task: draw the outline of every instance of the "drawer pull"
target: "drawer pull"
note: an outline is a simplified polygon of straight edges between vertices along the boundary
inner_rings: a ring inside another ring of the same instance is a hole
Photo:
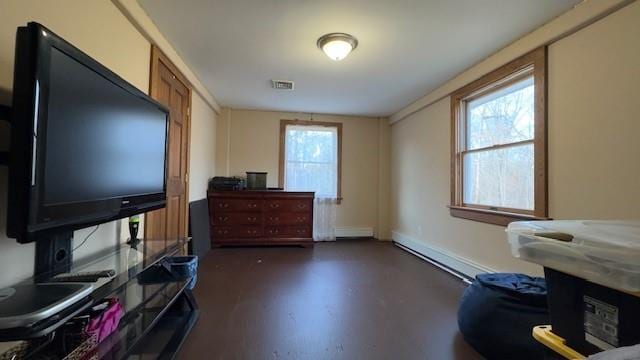
[[[297,234],[301,234],[305,233],[305,230],[298,229],[296,230]]]
[[[255,235],[257,234],[257,230],[247,230],[247,233],[250,235]]]
[[[257,217],[254,216],[254,217],[249,216],[251,217],[247,217],[247,221],[254,222],[257,220]]]
[[[228,221],[229,218],[226,216],[219,216],[218,218],[221,222],[225,222]]]
[[[270,207],[273,209],[279,208],[280,206],[281,205],[277,203],[274,203],[270,204]]]
[[[218,234],[222,235],[224,234],[228,234],[228,230],[218,230]]]
[[[275,230],[273,229],[268,231],[270,232],[268,233],[272,234],[276,234],[275,235],[279,234],[279,230],[275,229]]]
[[[300,222],[304,222],[306,221],[306,217],[297,217],[297,221]]]
[[[270,219],[269,217],[270,221],[279,221],[279,217],[270,217]]]
[[[298,205],[298,209],[302,209],[306,208],[306,204],[298,204],[297,207]]]
[[[249,206],[248,207],[252,209],[254,209],[258,207],[258,204],[252,203],[247,205]]]
[[[220,208],[228,208],[229,206],[229,204],[227,203],[220,203],[218,204]]]

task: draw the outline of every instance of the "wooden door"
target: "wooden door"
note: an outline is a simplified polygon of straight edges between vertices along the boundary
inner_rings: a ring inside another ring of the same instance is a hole
[[[167,201],[166,208],[147,213],[145,220],[145,238],[150,240],[165,241],[165,246],[169,247],[175,244],[178,239],[186,237],[188,229],[187,223],[188,205],[188,168],[189,156],[191,91],[185,78],[159,49],[153,45],[151,61],[150,93],[152,97],[166,106],[170,109],[169,136],[167,171]]]

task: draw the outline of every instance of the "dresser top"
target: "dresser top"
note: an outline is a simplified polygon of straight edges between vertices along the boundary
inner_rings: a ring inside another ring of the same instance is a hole
[[[210,196],[238,197],[267,196],[276,196],[280,197],[284,196],[301,197],[314,197],[315,192],[299,192],[295,191],[273,190],[208,190],[207,194]]]

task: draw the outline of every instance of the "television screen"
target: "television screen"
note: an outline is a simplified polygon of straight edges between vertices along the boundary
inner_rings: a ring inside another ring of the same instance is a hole
[[[46,157],[44,176],[44,204],[49,205],[106,199],[162,192],[164,185],[164,173],[166,114],[153,104],[140,98],[132,96],[117,85],[57,49],[51,50],[47,126]]]
[[[29,242],[61,232],[77,229],[156,209],[165,206],[168,110],[164,107],[93,59],[37,23],[30,23],[25,27],[19,27],[16,42],[9,189],[8,236],[17,238],[19,242]]]

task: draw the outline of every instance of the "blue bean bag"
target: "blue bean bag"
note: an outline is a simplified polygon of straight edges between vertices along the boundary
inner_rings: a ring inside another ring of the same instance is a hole
[[[467,342],[478,352],[489,360],[528,359],[544,359],[544,347],[532,337],[532,327],[539,325],[549,324],[545,279],[519,274],[509,273],[479,274],[475,280],[465,291],[461,299],[458,314],[458,323],[460,331]]]

